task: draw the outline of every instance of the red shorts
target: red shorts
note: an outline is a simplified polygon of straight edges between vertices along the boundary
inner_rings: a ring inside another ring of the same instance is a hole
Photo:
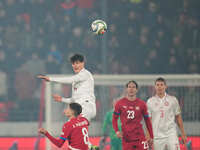
[[[124,140],[122,140],[122,149],[125,150],[148,150],[149,147],[147,142],[145,138],[144,139],[140,139],[133,141],[127,142]]]

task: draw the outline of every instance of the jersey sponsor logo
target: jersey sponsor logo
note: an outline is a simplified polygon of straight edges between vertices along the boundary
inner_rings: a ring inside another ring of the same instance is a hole
[[[130,105],[129,109],[133,109],[132,105],[131,107]]]

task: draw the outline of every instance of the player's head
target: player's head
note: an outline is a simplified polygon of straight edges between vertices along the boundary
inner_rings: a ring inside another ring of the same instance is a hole
[[[166,80],[164,78],[160,77],[156,79],[155,82],[155,88],[156,94],[161,94],[165,93],[166,89],[167,89]]]
[[[72,64],[72,67],[75,73],[79,73],[84,67],[85,62],[84,57],[83,55],[79,54],[74,54],[74,55],[70,57],[70,60]]]
[[[132,97],[136,96],[138,89],[138,85],[136,81],[132,80],[130,81],[126,84],[126,90],[128,97]]]
[[[82,111],[82,108],[80,104],[76,103],[70,103],[64,111],[64,113],[68,118],[72,117],[76,117],[80,115]]]

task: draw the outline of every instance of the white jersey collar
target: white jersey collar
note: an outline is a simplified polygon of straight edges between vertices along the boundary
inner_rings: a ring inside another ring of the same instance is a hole
[[[85,69],[86,68],[82,68],[79,73],[84,71]]]
[[[160,99],[160,101],[165,99],[167,95],[166,91],[165,94],[163,98],[160,98],[157,94],[156,96],[159,101]]]

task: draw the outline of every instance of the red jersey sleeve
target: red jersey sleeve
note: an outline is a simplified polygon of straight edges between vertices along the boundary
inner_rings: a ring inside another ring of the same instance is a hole
[[[58,147],[60,147],[58,148],[62,147],[63,143],[64,145],[65,140],[54,138],[51,134],[47,132],[45,135],[50,141]]]
[[[143,103],[143,111],[142,111],[145,122],[147,128],[151,138],[153,139],[153,132],[151,120],[148,113],[146,103]]]
[[[59,138],[60,139],[55,138],[49,133],[47,132],[45,135],[50,141],[58,147],[62,147],[62,146],[64,143],[66,139],[67,141],[67,137],[70,135],[72,127],[70,125],[66,124],[63,126],[63,127],[61,135]]]
[[[63,125],[62,132],[59,138],[65,141],[66,140],[67,140],[72,131],[72,126],[68,123],[67,123]]]
[[[120,106],[118,101],[115,106],[113,114],[112,123],[113,128],[115,131],[115,132],[119,131],[118,125],[118,121],[121,111],[120,110]]]

